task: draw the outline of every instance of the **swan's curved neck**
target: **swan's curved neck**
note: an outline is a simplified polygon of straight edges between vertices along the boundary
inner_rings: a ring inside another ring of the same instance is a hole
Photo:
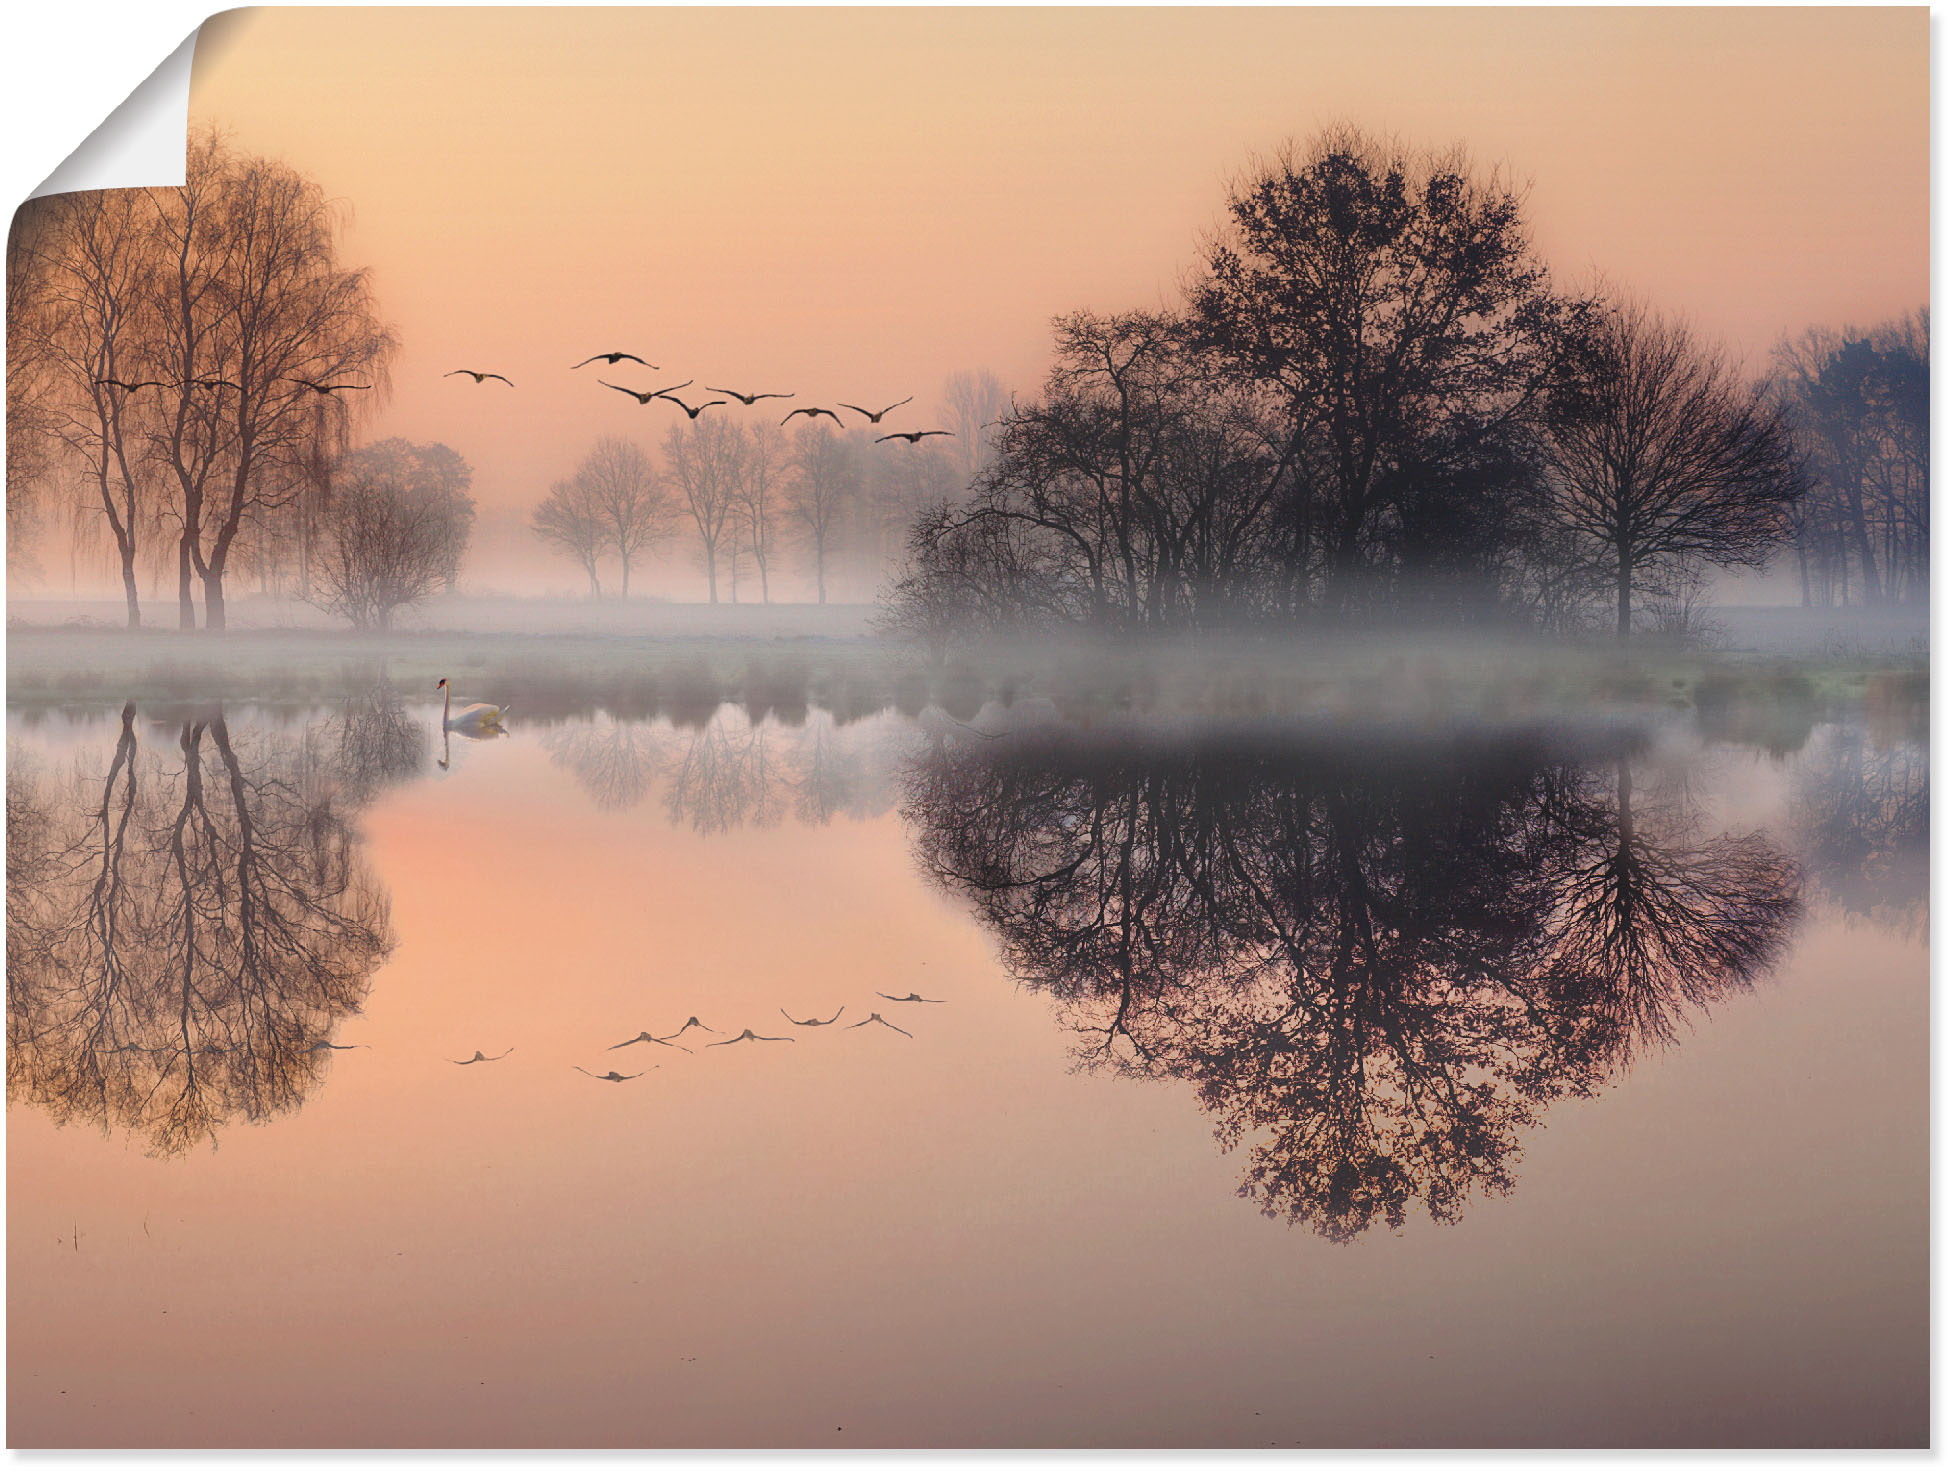
[[[451,695],[450,682],[442,687],[445,698],[442,719],[443,728],[450,724],[450,715]]]

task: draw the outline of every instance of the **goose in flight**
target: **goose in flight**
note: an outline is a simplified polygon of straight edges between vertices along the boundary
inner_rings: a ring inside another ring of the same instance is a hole
[[[745,1041],[776,1042],[794,1042],[796,1038],[786,1037],[770,1037],[757,1035],[751,1028],[747,1028],[736,1037],[721,1042],[706,1044],[712,1047],[730,1045]]]
[[[337,1044],[327,1040],[319,1040],[306,1049],[307,1052],[315,1053],[320,1051],[355,1050],[369,1044]]]
[[[612,1069],[604,1074],[596,1074],[576,1065],[576,1070],[599,1081],[615,1083],[632,1080],[645,1074],[624,1075]]]
[[[471,1058],[462,1060],[452,1060],[458,1065],[471,1065],[477,1063],[488,1063],[500,1060],[511,1053],[514,1049],[510,1047],[506,1052],[491,1057],[486,1055],[478,1049]]]
[[[162,380],[146,380],[132,383],[110,377],[104,377],[93,380],[97,386],[112,386],[120,388],[129,393],[134,393],[149,387],[167,387],[172,385]]]
[[[832,418],[835,423],[843,427],[843,422],[840,416],[832,410],[819,407],[801,407],[791,411],[781,420],[779,424],[787,423],[791,418],[801,414],[814,418],[820,415]]]
[[[830,1025],[838,1020],[845,1009],[842,1005],[832,1018],[820,1020],[816,1019],[801,1020],[791,1016],[788,1012],[780,1007],[780,1013],[786,1016],[787,1020],[800,1027],[817,1027]]]
[[[622,1048],[644,1042],[672,1046],[687,1053],[691,1050],[681,1046],[670,1039],[657,1037],[645,1030],[634,1037],[612,1046],[606,1050],[618,1050]]]
[[[470,376],[477,386],[488,379],[496,379],[511,387],[515,385],[503,375],[497,373],[466,369],[459,369],[447,373],[441,376],[458,376],[463,375]]]
[[[224,378],[218,377],[206,377],[191,380],[194,387],[201,388],[227,388],[237,391],[241,391],[240,386]]]
[[[370,390],[374,385],[351,383],[321,383],[307,379],[286,377],[278,381],[290,382],[308,388],[322,396],[328,396],[336,392],[346,390]]]
[[[878,1012],[874,1012],[864,1021],[852,1025],[846,1029],[856,1029],[876,1022],[881,1025],[888,1027],[910,1038],[912,1034],[904,1029],[886,1021]]]
[[[668,394],[663,394],[665,399],[684,411],[692,422],[696,420],[701,413],[708,408],[721,405],[726,401],[722,400],[710,401],[691,407],[680,400]]]
[[[840,407],[850,409],[863,415],[873,424],[877,425],[887,413],[912,401],[913,396],[909,396],[876,412],[857,405],[841,402]]]
[[[456,715],[453,711],[451,690],[447,679],[442,678],[435,687],[445,694],[442,725],[443,730],[460,730],[463,734],[475,730],[500,730],[509,706],[473,702],[463,707]]]
[[[738,400],[748,407],[763,399],[787,399],[796,395],[789,393],[779,393],[773,392],[746,394],[730,389],[706,385],[706,391],[720,392]]]
[[[946,1004],[942,999],[934,998],[926,998],[915,992],[910,993],[904,996],[893,996],[887,993],[874,992],[884,999],[895,1002],[907,1002],[931,1004]]]
[[[596,354],[574,365],[571,370],[576,370],[598,361],[603,361],[612,367],[619,361],[627,360],[635,362],[648,368],[652,371],[661,371],[658,366],[634,354],[622,351]]]
[[[646,405],[656,398],[672,393],[690,385],[695,380],[688,380],[668,388],[644,392],[639,392],[602,380],[598,380],[600,384],[625,394],[637,400],[639,404]]]
[[[942,436],[947,437],[955,437],[951,431],[933,431],[897,432],[879,437],[875,442],[882,443],[897,439],[913,444],[926,437]]]

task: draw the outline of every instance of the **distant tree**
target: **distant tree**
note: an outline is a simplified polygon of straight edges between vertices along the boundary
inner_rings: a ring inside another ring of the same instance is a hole
[[[606,529],[608,543],[619,557],[621,574],[620,595],[625,601],[629,594],[632,565],[639,557],[671,534],[676,507],[646,454],[634,442],[607,435],[599,440],[574,472]]]
[[[370,467],[354,462],[338,477],[333,501],[325,511],[311,598],[320,606],[347,619],[358,629],[389,629],[398,610],[418,603],[444,587],[462,558],[475,511],[470,498],[445,486],[413,480],[398,464],[383,465],[389,454]]]
[[[738,504],[744,541],[758,570],[763,603],[770,603],[769,570],[776,537],[777,504],[787,453],[783,432],[777,424],[761,423],[749,430],[739,486]]]
[[[856,459],[847,443],[821,424],[813,427],[801,427],[795,434],[793,458],[794,473],[788,492],[788,507],[803,546],[811,553],[819,604],[827,601],[827,570],[844,514],[856,492],[858,475]]]
[[[59,441],[50,400],[53,387],[47,337],[52,318],[46,285],[51,266],[36,247],[30,209],[22,208],[10,237],[5,266],[6,353],[5,442],[7,562],[9,573],[23,577],[34,569],[32,550]]]
[[[1686,327],[1633,302],[1607,306],[1586,322],[1571,366],[1553,395],[1549,441],[1550,485],[1556,515],[1582,542],[1589,561],[1603,571],[1614,587],[1618,638],[1629,638],[1633,594],[1641,577],[1693,560],[1719,566],[1762,566],[1787,534],[1791,507],[1803,490],[1788,434],[1777,410],[1740,379],[1722,352],[1697,342]]]
[[[452,556],[450,564],[441,568],[441,581],[448,592],[456,586],[462,558],[477,511],[470,496],[471,468],[463,457],[444,443],[418,443],[395,437],[361,447],[339,458],[332,466],[330,483],[347,477],[364,482],[392,481],[414,496],[424,499],[453,520],[460,534],[448,541]]]
[[[530,527],[540,539],[576,561],[589,577],[591,599],[600,599],[599,560],[609,541],[609,527],[602,508],[591,488],[577,477],[556,481],[546,498],[531,512]]]
[[[718,603],[718,560],[727,533],[731,531],[738,502],[747,443],[741,428],[725,418],[672,423],[664,444],[665,459],[684,496],[703,554],[711,603]]]
[[[952,452],[969,486],[977,479],[994,457],[994,432],[1009,403],[1005,388],[989,369],[955,371],[945,381],[941,392],[945,408],[945,426],[955,434]]]

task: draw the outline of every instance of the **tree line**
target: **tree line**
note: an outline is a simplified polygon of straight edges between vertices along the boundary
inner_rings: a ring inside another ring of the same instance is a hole
[[[1860,340],[1813,337],[1758,381],[1680,321],[1619,293],[1559,289],[1535,253],[1515,187],[1474,169],[1462,151],[1416,152],[1340,126],[1242,176],[1177,305],[1149,312],[1074,312],[1054,322],[1053,365],[1040,393],[1002,416],[995,458],[966,504],[937,503],[913,523],[904,571],[890,592],[890,624],[930,642],[1049,626],[1161,632],[1418,619],[1461,625],[1575,630],[1606,623],[1626,638],[1640,610],[1661,615],[1690,596],[1703,568],[1762,567],[1793,543],[1825,589],[1855,569],[1868,600],[1925,589],[1925,318]]]
[[[710,602],[740,601],[745,584],[755,582],[758,601],[771,602],[773,573],[788,564],[810,577],[819,603],[826,601],[840,568],[873,570],[894,559],[916,514],[927,505],[964,499],[967,487],[985,470],[993,450],[987,427],[1006,409],[1006,393],[991,371],[971,370],[949,376],[940,394],[955,437],[932,444],[880,446],[865,428],[835,430],[818,422],[803,423],[790,433],[770,422],[749,426],[722,419],[671,422],[655,458],[636,441],[616,436],[602,436],[530,512],[529,528],[546,546],[573,562],[587,579],[590,598],[602,598],[605,568],[619,597],[629,598],[635,573],[647,558],[685,542],[704,572]]]

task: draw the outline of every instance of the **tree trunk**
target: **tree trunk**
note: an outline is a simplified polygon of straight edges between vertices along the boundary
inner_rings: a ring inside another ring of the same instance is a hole
[[[179,541],[178,574],[179,629],[193,630],[197,627],[193,593],[192,574],[192,553],[188,535],[186,531]]]
[[[1617,588],[1617,640],[1626,642],[1630,636],[1633,565],[1626,555],[1619,560],[1619,570]]]
[[[141,627],[141,619],[133,547],[129,546],[122,550],[122,573],[127,609],[127,627],[132,630]]]
[[[713,543],[705,543],[707,573],[709,588],[709,603],[716,604],[719,600],[718,593],[716,559],[716,550]]]
[[[223,568],[219,565],[211,565],[203,574],[205,614],[205,631],[220,632],[227,628],[223,583]]]
[[[625,554],[621,560],[621,574],[620,599],[626,602],[629,595],[631,566],[630,558]]]

